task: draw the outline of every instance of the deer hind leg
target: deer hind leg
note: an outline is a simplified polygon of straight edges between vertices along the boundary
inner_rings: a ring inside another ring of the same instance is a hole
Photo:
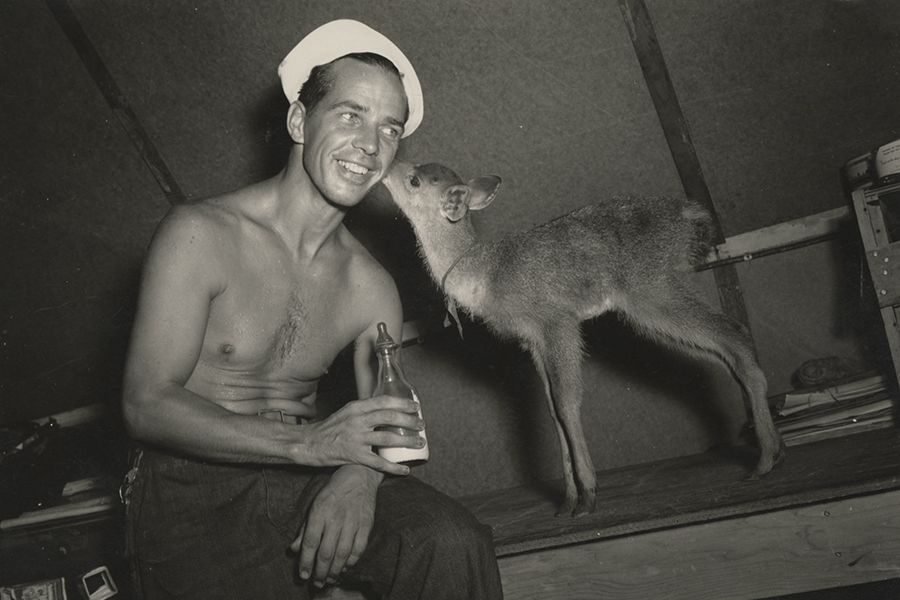
[[[773,422],[766,397],[767,381],[757,362],[751,342],[742,325],[732,318],[713,310],[678,287],[674,287],[675,293],[663,302],[645,302],[630,306],[626,313],[634,324],[652,337],[697,355],[715,359],[724,364],[740,385],[750,410],[760,454],[754,473],[759,476],[768,473],[784,456],[784,446]]]
[[[563,325],[558,323],[546,328],[542,341],[532,346],[532,356],[545,387],[545,391],[550,411],[555,423],[562,457],[567,497],[556,514],[582,515],[594,511],[596,503],[596,476],[582,426],[580,409],[582,400],[583,387],[581,370],[582,356],[581,334],[579,324],[575,322]]]

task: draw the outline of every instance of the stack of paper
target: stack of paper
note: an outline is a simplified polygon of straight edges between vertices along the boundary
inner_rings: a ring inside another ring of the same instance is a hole
[[[775,424],[788,446],[890,426],[894,423],[894,401],[888,389],[886,376],[878,374],[869,374],[828,386],[786,393],[778,404]]]

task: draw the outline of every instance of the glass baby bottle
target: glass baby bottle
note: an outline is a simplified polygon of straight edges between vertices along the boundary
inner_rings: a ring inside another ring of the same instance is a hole
[[[385,323],[381,322],[377,325],[378,337],[375,344],[376,353],[378,358],[378,375],[374,395],[386,395],[414,399],[418,404],[419,400],[414,388],[405,377],[400,361],[399,346],[391,337],[388,332]],[[394,426],[382,426],[379,430],[388,431],[405,436],[418,436],[427,442],[422,448],[392,447],[378,447],[378,454],[389,461],[411,465],[422,463],[429,459],[429,451],[425,431],[412,430]],[[419,404],[418,417],[422,419],[421,404]]]

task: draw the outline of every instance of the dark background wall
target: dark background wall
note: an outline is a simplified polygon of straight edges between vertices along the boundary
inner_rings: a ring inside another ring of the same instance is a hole
[[[504,177],[504,192],[477,223],[486,237],[533,225],[614,192],[681,193],[680,182],[616,1],[411,1],[124,2],[69,0],[77,22],[187,199],[199,199],[275,174],[288,149],[283,127],[286,106],[275,72],[278,62],[304,34],[328,19],[360,18],[393,39],[415,63],[426,95],[426,121],[400,152],[408,160],[445,162],[466,177],[491,172]],[[170,202],[48,5],[40,0],[10,0],[0,3],[0,111],[4,132],[0,158],[0,424],[41,416],[99,401],[115,407],[143,251]],[[853,157],[900,136],[900,4],[892,0],[646,0],[726,236],[847,205],[838,168]],[[419,473],[452,493],[463,494],[559,476],[556,449],[542,398],[526,356],[471,324],[463,343],[448,330],[404,351],[404,361],[423,397],[434,457]],[[736,387],[723,373],[636,340],[611,317],[590,325],[585,420],[598,469],[697,452],[735,440],[745,419]],[[738,270],[760,359],[774,392],[787,390],[793,370],[807,359],[838,354],[873,366],[882,357],[880,330],[863,285],[854,231],[837,240],[743,264]],[[409,318],[440,319],[437,297],[413,255],[411,233],[387,200],[376,193],[350,222],[399,280]],[[696,274],[694,283],[709,302],[718,302],[711,273]]]

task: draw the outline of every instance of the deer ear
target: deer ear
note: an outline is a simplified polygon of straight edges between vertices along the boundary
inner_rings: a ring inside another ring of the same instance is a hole
[[[469,207],[470,189],[467,185],[461,184],[457,184],[449,186],[441,198],[440,209],[441,214],[450,221],[454,222],[458,221],[464,217]]]
[[[480,210],[486,208],[495,198],[499,190],[502,181],[499,176],[491,175],[476,178],[469,181],[468,185],[471,190],[471,197],[469,203],[469,210]]]

